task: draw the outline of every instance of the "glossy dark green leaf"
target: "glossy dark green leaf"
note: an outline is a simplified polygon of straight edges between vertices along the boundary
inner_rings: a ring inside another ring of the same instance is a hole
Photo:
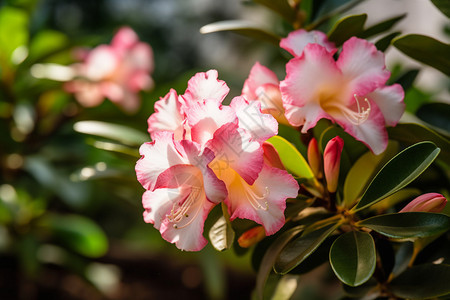
[[[290,23],[292,24],[296,19],[296,12],[294,8],[288,3],[291,1],[285,0],[252,0],[255,2],[265,6],[272,10],[280,15]]]
[[[449,18],[450,18],[450,1],[446,0],[431,0],[432,3],[444,14]]]
[[[328,34],[329,40],[333,42],[338,46],[342,45],[345,41],[349,39],[350,37],[359,35],[363,30],[365,22],[367,18],[367,14],[361,14],[357,15],[346,16],[335,23],[333,27]]]
[[[435,145],[441,149],[438,158],[446,161],[450,161],[450,141],[446,138],[433,130],[419,124],[413,123],[403,123],[398,125],[395,127],[388,127],[388,133],[390,138],[399,141],[408,145],[411,145],[418,142],[426,140],[433,142]]]
[[[393,44],[395,47],[410,57],[420,62],[433,67],[450,76],[450,56],[447,54],[450,53],[450,45],[441,42],[433,38],[427,36],[415,34],[410,34],[394,39]]]
[[[401,152],[393,158],[382,168],[369,185],[361,199],[353,210],[358,211],[376,203],[406,186],[416,178],[432,163],[439,153],[440,149],[430,142],[422,142],[411,146]]]
[[[263,294],[267,279],[273,268],[273,266],[280,252],[285,246],[285,245],[301,232],[304,226],[299,226],[292,228],[280,235],[269,247],[265,253],[263,257],[257,274],[256,283],[256,289],[259,299],[263,299]]]
[[[392,32],[394,33],[389,33],[389,34],[377,40],[375,43],[376,48],[380,51],[384,52],[391,44],[392,40],[402,33],[400,32]]]
[[[345,180],[343,191],[343,207],[349,208],[353,205],[366,187],[369,182],[387,161],[391,159],[398,151],[398,143],[390,141],[387,148],[381,155],[375,155],[369,151],[362,155],[352,166],[349,171]]]
[[[398,78],[397,78],[395,82],[401,85],[402,87],[405,91],[409,89],[413,84],[420,70],[418,69],[411,69],[413,70],[409,70],[404,73]]]
[[[386,31],[390,29],[401,20],[406,17],[406,14],[402,14],[396,16],[380,22],[366,29],[359,34],[358,37],[363,38],[367,38],[378,34]]]
[[[357,223],[359,226],[363,226],[371,229],[383,235],[393,238],[420,238],[440,234],[450,229],[450,217],[443,214],[422,212],[407,212],[403,213],[397,213],[375,216],[361,221]]]
[[[74,124],[74,130],[81,133],[93,135],[102,137],[117,141],[130,146],[138,146],[150,140],[149,135],[132,128],[122,125],[109,123],[98,121],[80,121]]]
[[[417,117],[438,129],[442,129],[446,135],[450,135],[450,105],[446,103],[429,103],[421,106],[416,112]]]
[[[359,4],[365,0],[326,0],[320,5],[313,5],[313,15],[318,18],[312,23],[305,27],[306,30],[311,30],[315,29],[321,25],[331,20],[335,17],[343,14]]]
[[[223,31],[229,31],[233,32],[249,37],[269,42],[278,46],[281,38],[266,30],[261,28],[254,24],[250,22],[242,20],[230,20],[228,21],[221,21],[209,24],[204,26],[200,28],[200,33],[204,34]]]
[[[340,226],[340,223],[332,223],[325,226],[319,228],[306,234],[303,234],[299,237],[291,241],[283,248],[275,262],[274,268],[275,272],[282,274],[286,274],[287,273],[298,265],[316,250],[324,241],[324,240]]]
[[[450,293],[450,286],[449,282],[450,274],[450,265],[438,264],[424,264],[411,267],[392,280],[389,285],[389,290],[395,295],[401,298],[410,299],[427,299],[447,295]]]
[[[376,262],[376,255],[375,244],[370,234],[364,232],[352,231],[339,236],[333,244],[330,250],[330,262],[333,270],[337,277],[344,283],[351,286],[358,286],[369,280],[375,270]]]
[[[99,257],[105,254],[108,249],[108,241],[106,236],[102,229],[93,221],[85,217],[78,215],[60,215],[52,214],[54,215],[49,215],[41,221],[43,226],[47,227],[59,242],[76,252],[88,257]]]

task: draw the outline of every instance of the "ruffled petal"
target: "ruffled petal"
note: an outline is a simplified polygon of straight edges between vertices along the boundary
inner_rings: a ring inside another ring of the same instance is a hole
[[[234,111],[230,106],[221,106],[221,99],[209,99],[194,103],[190,106],[186,112],[187,120],[188,125],[191,127],[191,136],[192,140],[202,145],[203,145],[213,137],[215,131],[223,125],[232,122],[239,122]]]
[[[293,126],[305,125],[303,129],[305,131],[315,125],[318,119],[328,116],[321,107],[322,102],[327,102],[342,98],[349,93],[346,83],[331,54],[322,46],[315,44],[308,44],[301,56],[290,60],[286,66],[287,74],[285,80],[281,81],[280,88],[286,117]]]
[[[266,67],[262,65],[258,62],[256,62],[250,71],[248,79],[245,80],[242,92],[242,96],[246,97],[247,100],[254,100],[258,99],[258,95],[257,90],[261,85],[268,84],[272,84],[278,86],[279,81],[275,73]]]
[[[261,143],[278,133],[278,123],[272,115],[268,114],[262,113],[261,108],[261,104],[256,101],[249,101],[242,97],[236,97],[231,101],[230,107],[234,109],[239,120],[239,127],[245,129],[251,135],[253,139]]]
[[[222,175],[227,169],[231,169],[238,173],[248,184],[252,184],[256,179],[263,166],[263,150],[260,144],[252,139],[250,135],[236,124],[234,123],[230,123],[223,126],[214,133],[214,138],[207,144],[207,148],[211,149],[215,154],[215,158],[209,165],[216,175],[223,180]]]
[[[280,47],[286,50],[294,56],[300,56],[303,52],[304,48],[309,44],[318,44],[324,47],[329,52],[334,54],[337,50],[332,42],[328,41],[326,34],[322,32],[313,30],[309,32],[303,29],[300,29],[289,33],[290,34],[285,38],[281,39],[280,43]]]
[[[184,105],[188,107],[192,104],[196,102],[203,101],[207,99],[217,99],[221,103],[228,93],[229,89],[225,82],[218,79],[218,72],[215,70],[210,70],[206,72],[202,72],[198,73],[191,78],[188,82],[188,86],[185,92],[182,96],[184,100],[183,106]]]
[[[111,41],[111,46],[117,50],[120,51],[125,51],[132,48],[135,44],[139,42],[139,38],[137,35],[130,27],[125,26],[120,28],[114,36]]]
[[[154,107],[156,111],[148,118],[148,131],[154,141],[154,132],[167,131],[173,132],[176,140],[180,140],[183,135],[183,123],[184,115],[181,109],[181,103],[179,102],[179,98],[175,90],[171,89],[167,95],[156,102]]]
[[[334,115],[333,117],[340,126],[344,128],[344,130],[354,137],[356,139],[362,142],[376,155],[380,154],[386,149],[388,142],[388,137],[387,132],[385,126],[385,121],[383,115],[376,105],[372,101],[370,113],[368,119],[358,125],[355,125],[342,115]]]
[[[98,81],[104,79],[112,74],[120,64],[120,58],[113,48],[107,45],[100,45],[94,49],[90,52],[82,69],[82,76],[86,77],[90,80],[94,81]]]
[[[286,207],[286,199],[297,197],[299,188],[298,184],[290,174],[283,170],[264,165],[257,179],[253,185],[249,185],[241,178],[237,175],[230,181],[226,182],[229,193],[225,202],[228,206],[231,221],[237,218],[253,220],[264,227],[267,235],[271,235],[277,232],[285,223],[284,211]]]
[[[154,141],[142,145],[139,150],[142,157],[137,162],[135,167],[137,178],[144,188],[148,190],[153,190],[159,175],[164,171],[174,165],[179,164],[185,164],[186,160],[181,157],[175,147],[173,139],[173,133],[163,131],[155,133],[155,137]]]
[[[352,37],[343,44],[342,52],[341,52],[337,61],[337,65],[347,80],[351,82],[351,88],[354,94],[359,96],[363,96],[384,85],[390,76],[390,72],[385,69],[385,63],[384,54],[376,49],[376,47],[371,43],[363,39]]]
[[[378,107],[381,111],[383,115],[387,126],[395,126],[398,122],[405,111],[404,94],[403,88],[399,84],[395,84],[391,86],[382,87],[377,89],[373,92],[367,95],[366,97],[372,100]]]

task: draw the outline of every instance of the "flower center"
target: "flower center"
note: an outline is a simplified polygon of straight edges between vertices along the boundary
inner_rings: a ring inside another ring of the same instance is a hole
[[[368,120],[371,109],[371,105],[368,99],[364,97],[363,101],[358,95],[354,94],[354,97],[356,101],[356,111],[338,102],[331,102],[327,103],[328,108],[338,109],[345,117],[348,121],[355,125],[359,125],[363,123]]]
[[[167,219],[173,224],[173,228],[180,229],[185,227],[192,223],[198,214],[202,206],[200,203],[196,203],[198,198],[202,191],[202,187],[192,186],[189,194],[184,200],[175,202],[172,207],[170,214],[167,215]],[[193,216],[190,215],[189,212],[193,206],[197,206],[194,208],[195,212]],[[180,226],[180,222],[185,220],[188,222]]]
[[[266,199],[266,198],[270,193],[269,188],[265,186],[265,190],[262,195],[258,195],[249,185],[244,182],[242,184],[244,188],[246,197],[248,201],[255,210],[257,210],[261,209],[265,211],[267,211],[269,207],[269,205]]]

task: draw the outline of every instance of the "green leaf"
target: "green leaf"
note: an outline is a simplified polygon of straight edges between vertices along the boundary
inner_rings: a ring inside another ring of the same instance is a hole
[[[252,0],[255,2],[265,6],[277,13],[285,19],[291,24],[295,22],[296,18],[296,12],[293,7],[288,3],[291,1],[285,0]]]
[[[413,84],[420,70],[418,69],[413,69],[408,71],[407,71],[404,73],[398,78],[397,78],[395,82],[401,85],[402,87],[405,91],[412,87]]]
[[[337,277],[344,283],[350,286],[358,286],[369,280],[375,270],[376,262],[376,253],[374,241],[370,234],[364,232],[352,231],[344,234],[338,237],[331,247],[330,252],[330,263],[333,270]]]
[[[267,140],[267,141],[273,145],[279,154],[281,160],[287,171],[301,178],[305,178],[310,179],[314,178],[312,171],[308,164],[304,158],[296,148],[289,142],[285,139],[279,136],[274,136]]]
[[[416,178],[432,163],[439,153],[440,149],[430,142],[422,142],[411,146],[401,152],[389,161],[380,171],[372,181],[366,190],[359,202],[352,210],[357,211],[361,210],[385,198],[406,186]]]
[[[391,44],[392,40],[402,33],[400,32],[392,32],[394,33],[389,33],[389,34],[381,38],[375,42],[375,45],[378,50],[384,52]]]
[[[450,105],[446,103],[430,103],[422,105],[417,111],[416,114],[417,117],[438,129],[442,129],[446,134],[450,135]]]
[[[329,40],[335,43],[337,47],[341,45],[352,36],[358,36],[363,30],[365,22],[367,18],[367,14],[361,14],[357,15],[346,16],[335,23],[333,27],[328,34]]]
[[[30,45],[29,54],[27,61],[31,64],[41,61],[51,55],[56,53],[69,47],[69,39],[65,35],[60,32],[51,30],[44,30],[46,31],[41,31],[36,34],[31,41]]]
[[[286,274],[287,273],[298,265],[303,261],[317,249],[324,241],[327,237],[331,234],[340,226],[339,222],[335,222],[319,228],[306,234],[303,234],[299,237],[291,241],[283,248],[278,257],[275,263],[274,268],[275,272],[282,274]]]
[[[418,61],[433,67],[450,76],[450,56],[447,54],[450,53],[450,45],[446,44],[427,36],[415,34],[409,34],[395,39],[393,42],[394,46],[405,54]]]
[[[304,226],[298,226],[288,230],[278,237],[270,246],[267,250],[262,259],[259,269],[257,273],[256,284],[256,289],[259,299],[263,299],[264,288],[266,284],[267,279],[273,268],[273,266],[280,252],[285,246],[285,245],[301,232]]]
[[[449,18],[450,18],[450,2],[447,0],[431,0],[432,3],[444,14]]]
[[[223,31],[231,31],[245,36],[250,37],[261,40],[266,41],[278,46],[280,41],[280,37],[266,30],[261,28],[254,24],[250,22],[242,20],[229,20],[227,21],[221,21],[209,24],[204,26],[200,28],[200,33],[204,34]]]
[[[74,130],[81,133],[99,136],[117,141],[130,146],[138,146],[150,140],[148,134],[143,133],[135,129],[122,125],[115,124],[98,121],[80,121],[74,124]]]
[[[443,214],[423,212],[406,212],[404,213],[397,213],[375,216],[358,222],[357,225],[366,227],[391,238],[421,238],[440,234],[450,229],[450,217]]]
[[[53,214],[47,216],[41,220],[41,225],[47,227],[57,240],[74,251],[88,257],[99,257],[105,254],[108,249],[108,241],[106,236],[102,229],[98,225],[88,218],[78,215],[59,215]]]
[[[432,142],[441,149],[438,158],[448,162],[450,159],[450,141],[446,138],[434,131],[426,127],[419,124],[413,123],[403,123],[398,125],[395,127],[389,127],[388,130],[389,137],[396,140],[409,145],[422,141],[427,140]]]
[[[222,216],[214,223],[209,231],[209,238],[214,248],[219,251],[223,251],[231,248],[235,237],[235,233],[232,227],[230,222],[229,217],[226,206],[222,205],[223,216]]]
[[[366,39],[369,37],[373,36],[386,31],[390,29],[401,20],[406,17],[406,14],[402,14],[396,16],[380,22],[366,29],[359,34],[358,33],[358,37]]]
[[[4,6],[0,11],[0,62],[4,60],[10,63],[14,50],[21,46],[25,46],[28,41],[28,17],[25,11],[7,6]]]
[[[343,191],[343,207],[350,208],[356,201],[363,191],[367,186],[369,182],[387,161],[391,159],[398,151],[398,143],[390,141],[387,148],[381,155],[375,155],[369,151],[362,155],[353,165],[350,169],[345,180]]]
[[[450,265],[438,264],[424,264],[422,265],[418,265],[408,269],[392,280],[389,285],[390,291],[395,295],[402,298],[413,299],[424,299],[433,298],[446,295],[450,293],[450,287],[449,283],[450,273]]]

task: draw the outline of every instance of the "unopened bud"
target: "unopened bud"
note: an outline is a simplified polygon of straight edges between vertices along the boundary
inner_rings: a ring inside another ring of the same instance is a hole
[[[338,183],[340,167],[340,160],[344,144],[343,138],[337,136],[330,140],[327,144],[324,151],[324,170],[327,186],[328,191],[332,193],[336,192]]]
[[[403,208],[400,212],[431,212],[438,213],[442,211],[446,205],[447,201],[445,197],[438,193],[429,193],[421,195],[413,200]]]
[[[265,232],[264,227],[260,226],[256,226],[248,230],[241,235],[238,240],[238,244],[243,248],[248,248],[252,246],[260,241],[266,236]]]
[[[309,143],[307,151],[307,154],[309,165],[313,173],[316,177],[317,178],[321,179],[323,175],[322,172],[322,157],[319,151],[317,140],[314,138],[312,138]]]
[[[267,165],[280,169],[285,170],[285,168],[283,164],[277,151],[273,145],[267,142],[263,142],[262,146],[264,153],[263,157],[264,159],[264,163]]]

